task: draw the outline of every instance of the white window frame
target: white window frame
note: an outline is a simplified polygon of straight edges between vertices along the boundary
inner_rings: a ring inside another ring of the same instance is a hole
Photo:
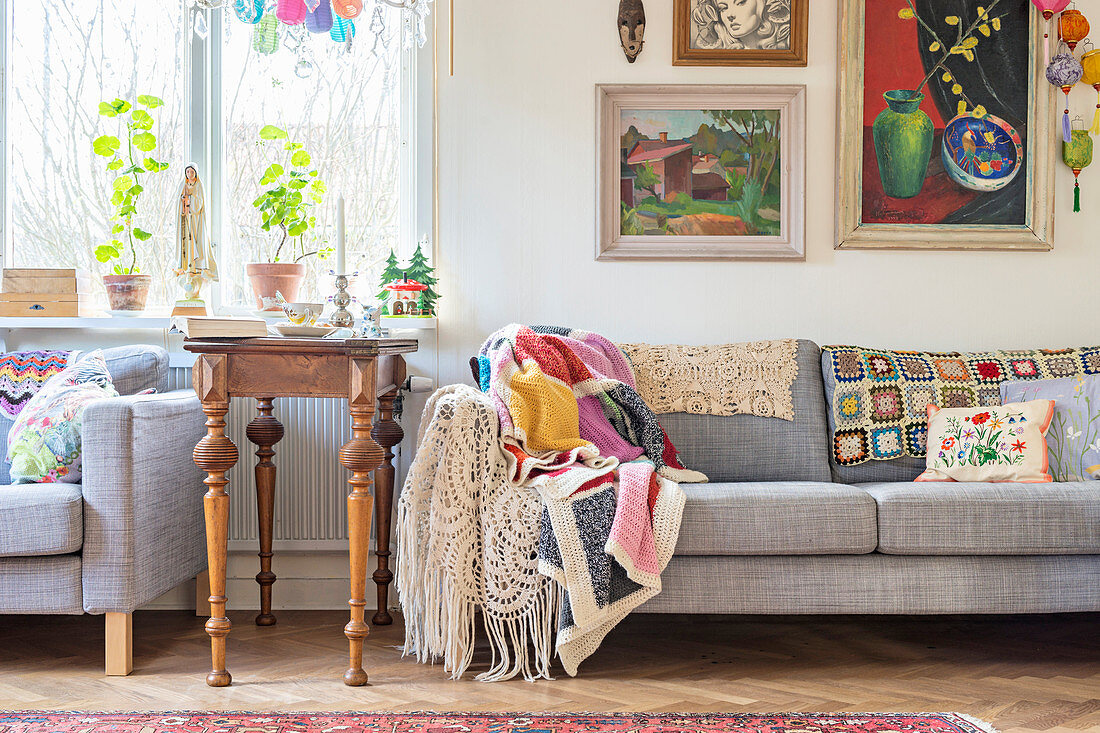
[[[422,48],[402,49],[400,95],[400,235],[398,256],[407,260],[417,243],[426,239],[431,243],[426,252],[433,261],[433,201],[434,155],[432,134],[433,124],[433,43],[434,23],[428,21],[429,42]],[[190,114],[184,128],[190,156],[207,174],[209,190],[219,192],[209,207],[211,232],[216,252],[220,246],[224,211],[222,170],[224,126],[220,74],[224,22],[237,22],[228,17],[229,9],[203,11],[190,7],[185,1],[182,5],[184,32],[189,37]],[[10,38],[15,0],[0,0],[3,6],[0,20],[0,197],[0,269],[13,261],[14,246],[8,181],[10,174],[11,146],[7,128],[10,90]],[[207,12],[209,33],[206,40],[199,39],[191,30],[196,12]],[[210,293],[211,306],[216,310],[223,304],[220,285],[215,284]],[[400,23],[400,16],[393,12],[387,22]],[[354,48],[352,53],[368,51]],[[189,161],[172,161],[182,165]]]

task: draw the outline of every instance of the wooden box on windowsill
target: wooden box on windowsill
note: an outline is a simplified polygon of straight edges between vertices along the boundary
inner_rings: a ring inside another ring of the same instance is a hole
[[[47,269],[43,268],[5,268],[3,272],[0,296],[0,317],[82,317],[95,315],[91,302],[91,279],[86,271],[72,268]]]

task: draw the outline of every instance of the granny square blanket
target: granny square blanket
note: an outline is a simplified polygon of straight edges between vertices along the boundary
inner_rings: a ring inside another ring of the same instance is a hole
[[[35,395],[49,378],[65,369],[71,352],[67,351],[26,351],[0,354],[0,414],[10,419],[16,418],[28,400]]]
[[[836,379],[830,407],[833,416],[832,455],[837,465],[856,465],[872,460],[890,460],[906,456],[925,457],[928,430],[927,407],[931,403],[943,408],[1001,405],[1000,384],[1006,381],[1033,381],[1100,373],[1100,347],[1041,350],[990,351],[973,353],[893,351],[849,346],[827,346],[822,349],[826,381]]]

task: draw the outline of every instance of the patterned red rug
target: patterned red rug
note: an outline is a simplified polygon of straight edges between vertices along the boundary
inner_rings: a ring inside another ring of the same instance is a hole
[[[586,714],[564,713],[311,713],[116,713],[0,712],[0,733],[996,733],[990,725],[967,716],[950,713],[887,714],[842,713],[838,714]]]

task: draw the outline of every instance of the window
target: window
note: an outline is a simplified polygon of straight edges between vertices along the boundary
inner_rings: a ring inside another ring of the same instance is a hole
[[[307,252],[335,247],[336,197],[346,198],[348,269],[362,273],[355,294],[370,300],[391,248],[407,258],[416,239],[428,233],[426,224],[418,226],[415,188],[413,117],[418,95],[414,58],[426,52],[402,50],[400,13],[386,9],[383,23],[368,10],[357,22],[357,35],[350,52],[326,36],[280,25],[277,50],[265,55],[254,49],[253,27],[237,21],[230,9],[210,11],[207,40],[193,34],[192,4],[143,0],[0,0],[5,6],[8,49],[12,60],[4,107],[7,141],[5,262],[14,266],[81,267],[93,272],[96,288],[115,263],[99,263],[92,253],[109,231],[111,184],[116,174],[105,169],[107,159],[94,155],[91,141],[101,134],[117,134],[113,121],[98,116],[99,102],[150,94],[166,101],[155,111],[158,159],[170,163],[168,172],[147,176],[140,204],[142,223],[154,236],[139,245],[138,267],[153,277],[149,307],[166,306],[180,296],[172,270],[176,265],[176,197],[187,162],[196,161],[207,193],[209,220],[222,280],[206,297],[210,303],[248,308],[252,297],[243,266],[250,261],[266,261],[278,240],[274,232],[263,232],[259,215],[252,206],[264,170],[274,159],[278,146],[256,145],[265,124],[280,127],[308,150],[326,186],[325,202],[315,210],[318,225],[302,239]],[[305,257],[309,272],[301,298],[322,298],[330,293],[331,282],[325,275],[335,260]]]
[[[248,262],[267,261],[281,236],[260,229],[261,220],[252,204],[257,195],[259,177],[271,163],[286,163],[282,144],[257,145],[261,128],[271,124],[287,132],[290,140],[304,145],[327,188],[324,205],[315,209],[318,227],[303,243],[305,253],[335,247],[336,198],[342,195],[346,199],[347,269],[365,273],[364,282],[377,283],[390,249],[400,250],[398,229],[401,167],[401,46],[396,22],[380,29],[378,36],[362,29],[351,53],[328,38],[313,39],[303,32],[288,36],[273,55],[260,54],[253,48],[251,27],[235,22],[227,24],[221,55],[225,153],[221,261],[224,299],[232,303],[243,303],[251,297],[243,266]],[[302,260],[316,277],[307,277],[300,298],[313,300],[331,294],[325,273],[333,268],[335,260],[308,256]],[[283,248],[280,261],[295,260],[289,245]]]
[[[154,277],[149,302],[163,304],[175,297],[170,265],[175,235],[173,201],[180,161],[186,159],[185,122],[189,100],[183,11],[178,3],[137,0],[8,0],[10,71],[6,101],[9,167],[6,176],[10,224],[11,263],[17,267],[82,267],[98,275],[109,274],[113,265],[96,262],[92,252],[109,230],[111,183],[116,174],[105,169],[106,159],[92,153],[92,140],[103,133],[117,134],[115,122],[98,116],[99,102],[149,93],[165,100],[166,105],[154,110],[159,159],[175,163],[170,171],[150,177],[141,201],[142,223],[154,236],[142,245],[138,265]]]

